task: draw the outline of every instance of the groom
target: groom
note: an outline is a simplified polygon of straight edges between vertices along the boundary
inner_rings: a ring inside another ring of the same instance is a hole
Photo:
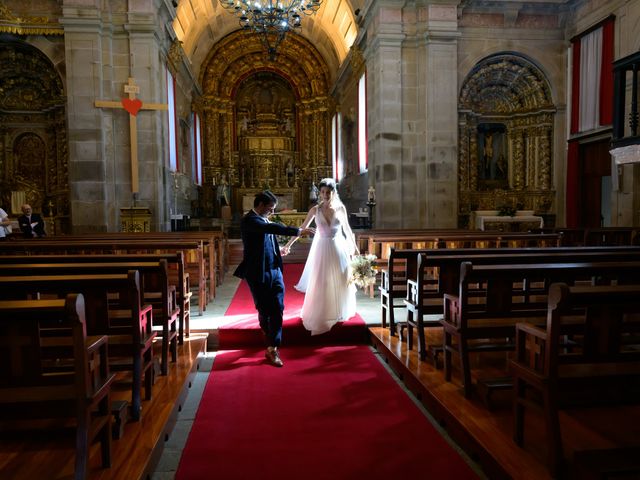
[[[281,342],[284,305],[284,285],[282,271],[282,258],[276,235],[293,236],[309,235],[314,233],[314,228],[304,228],[289,227],[268,221],[269,216],[274,213],[277,203],[277,199],[274,194],[267,190],[257,194],[254,200],[254,208],[245,215],[241,222],[241,234],[244,248],[242,261],[234,273],[234,275],[247,281],[258,313],[260,326],[266,336],[268,346],[265,355],[266,359],[274,366],[282,367],[283,363],[279,356],[278,348]]]

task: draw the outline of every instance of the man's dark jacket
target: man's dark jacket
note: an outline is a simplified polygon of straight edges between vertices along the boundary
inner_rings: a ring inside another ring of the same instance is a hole
[[[299,228],[285,226],[278,223],[272,223],[251,210],[243,218],[241,222],[241,233],[244,249],[242,261],[234,272],[234,276],[253,281],[263,282],[265,273],[268,268],[274,266],[282,269],[282,260],[276,235],[291,236],[298,236]]]
[[[25,238],[34,238],[33,232],[35,232],[37,237],[45,236],[46,234],[44,228],[44,222],[42,218],[39,214],[31,213],[30,219],[25,215],[18,217],[18,223],[21,230]],[[32,223],[37,223],[33,228],[31,225]]]

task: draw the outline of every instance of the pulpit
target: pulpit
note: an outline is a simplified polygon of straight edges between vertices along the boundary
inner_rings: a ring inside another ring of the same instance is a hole
[[[152,215],[150,209],[146,207],[125,207],[120,209],[121,232],[133,232],[142,233],[152,231],[150,230]]]

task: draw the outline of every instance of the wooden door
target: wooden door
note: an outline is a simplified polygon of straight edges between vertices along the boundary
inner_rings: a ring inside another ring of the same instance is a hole
[[[602,191],[602,177],[610,177],[611,173],[610,139],[606,139],[586,144],[580,145],[580,156],[579,160],[580,168],[580,174],[579,189],[580,187],[578,210],[579,208],[579,221],[581,227],[600,227],[604,219],[602,215],[603,207],[601,199]]]

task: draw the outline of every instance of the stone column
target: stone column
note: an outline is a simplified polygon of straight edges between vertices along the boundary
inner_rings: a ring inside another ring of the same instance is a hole
[[[402,43],[405,37],[402,31],[402,12],[403,2],[387,1],[375,2],[367,30],[370,35],[365,55],[367,70],[367,90],[369,183],[375,186],[376,192],[375,223],[376,227],[399,228],[403,226],[403,206],[415,211],[416,199],[414,195],[410,203],[404,201],[403,194],[404,188],[402,172],[403,156],[402,145],[402,101],[403,85],[402,62]]]
[[[115,154],[113,142],[106,143],[105,139],[114,136],[113,110],[102,111],[94,107],[94,101],[103,97],[105,78],[110,73],[102,68],[103,53],[102,20],[100,11],[90,1],[85,5],[79,5],[73,7],[64,6],[61,21],[65,29],[66,82],[66,90],[74,93],[67,98],[67,109],[69,144],[69,173],[71,222],[77,232],[103,232],[116,225],[116,213],[108,209],[112,194],[107,182],[107,170],[110,165],[112,170]]]
[[[420,201],[426,203],[426,220],[422,223],[421,227],[456,228],[458,211],[457,168],[458,87],[457,82],[458,67],[457,52],[457,39],[460,35],[457,29],[457,1],[449,4],[428,5],[427,10],[428,16],[425,40],[426,60],[425,82],[426,116],[426,189]]]
[[[132,14],[123,4],[121,12],[102,11],[102,3],[94,0],[64,1],[61,22],[65,29],[66,90],[74,93],[68,97],[69,167],[70,199],[71,214],[74,233],[116,231],[120,229],[119,208],[133,205],[131,190],[129,115],[124,109],[98,108],[93,105],[97,99],[117,101],[125,96],[123,88],[129,77],[133,77],[140,90],[136,97],[147,103],[166,103],[166,85],[157,25],[166,24],[169,14],[163,3],[149,2]],[[137,206],[148,206],[154,214],[154,229],[163,229],[168,225],[166,207],[171,185],[165,182],[166,134],[166,111],[140,111],[137,116],[138,148],[140,191],[137,200]]]

